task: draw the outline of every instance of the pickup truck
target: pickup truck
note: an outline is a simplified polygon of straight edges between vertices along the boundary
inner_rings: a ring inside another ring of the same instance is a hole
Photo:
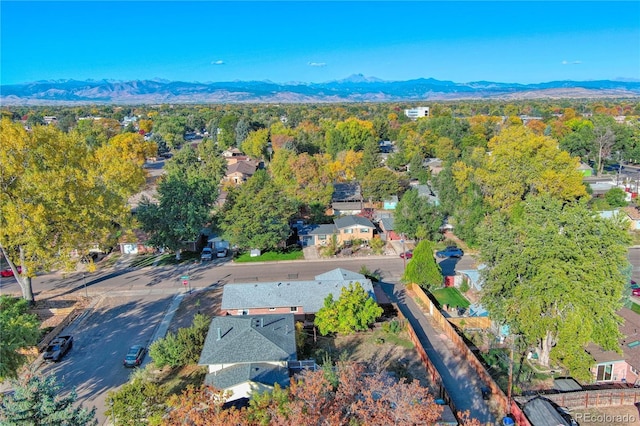
[[[72,348],[73,344],[73,336],[59,336],[54,339],[51,342],[47,347],[45,351],[43,356],[44,360],[49,361],[57,362],[61,360],[64,355]]]

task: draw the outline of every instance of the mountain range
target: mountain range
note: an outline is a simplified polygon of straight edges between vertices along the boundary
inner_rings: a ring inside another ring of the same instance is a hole
[[[109,104],[211,103],[312,103],[421,101],[481,99],[597,98],[611,97],[620,98],[640,97],[640,81],[599,80],[595,81],[556,81],[532,84],[503,83],[484,81],[461,83],[425,78],[403,81],[386,81],[357,74],[344,79],[322,83],[303,83],[299,82],[277,83],[266,81],[196,82],[186,82],[159,80],[137,80],[125,81],[103,80],[54,80],[0,86],[0,105],[61,105],[98,103]]]

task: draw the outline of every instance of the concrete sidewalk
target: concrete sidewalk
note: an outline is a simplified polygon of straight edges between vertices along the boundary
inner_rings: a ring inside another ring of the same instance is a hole
[[[497,425],[496,419],[483,399],[481,389],[484,384],[472,367],[465,363],[464,359],[457,354],[453,345],[445,334],[435,328],[413,299],[406,294],[403,284],[383,284],[382,286],[393,302],[397,304],[399,308],[412,325],[429,358],[438,371],[442,378],[443,384],[447,391],[457,410],[461,412],[469,410],[471,418],[478,419],[482,424]]]

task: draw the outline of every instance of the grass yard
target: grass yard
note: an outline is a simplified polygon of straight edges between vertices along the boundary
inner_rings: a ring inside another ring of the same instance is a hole
[[[638,314],[640,314],[640,305],[636,304],[637,303],[632,303],[631,308],[632,311]]]
[[[304,259],[304,253],[300,249],[283,252],[278,252],[274,251],[266,252],[260,255],[261,256],[251,257],[249,252],[246,252],[238,256],[234,261],[239,263],[254,262],[275,261],[292,260],[297,260]]]
[[[432,291],[432,295],[436,298],[441,307],[442,306],[446,305],[454,307],[456,306],[460,307],[465,308],[469,307],[470,303],[459,291],[456,287],[446,287]]]
[[[156,265],[156,266],[171,265],[186,263],[199,262],[200,260],[200,254],[193,252],[181,252],[181,260],[176,260],[175,253],[167,253],[169,252],[161,254],[142,254],[135,257],[130,264],[129,267],[139,268]]]

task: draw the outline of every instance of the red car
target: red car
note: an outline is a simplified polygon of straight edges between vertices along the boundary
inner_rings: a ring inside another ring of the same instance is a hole
[[[11,277],[14,275],[13,270],[9,267],[5,269],[0,271],[0,276],[5,277]],[[17,270],[20,275],[21,271],[22,273],[21,266],[17,266]]]
[[[632,291],[632,295],[638,297],[640,297],[640,288],[633,288]]]
[[[407,251],[405,252],[400,254],[401,259],[402,258],[411,259],[413,254],[412,255],[412,251]]]

